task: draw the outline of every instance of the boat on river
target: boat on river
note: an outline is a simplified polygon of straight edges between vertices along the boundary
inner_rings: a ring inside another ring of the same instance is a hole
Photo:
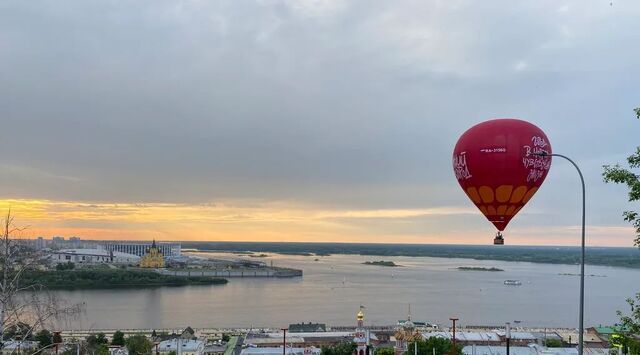
[[[504,283],[504,285],[513,286],[521,286],[522,284],[522,282],[518,280],[505,280]]]

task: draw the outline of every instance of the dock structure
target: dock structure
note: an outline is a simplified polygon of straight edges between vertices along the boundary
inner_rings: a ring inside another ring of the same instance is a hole
[[[257,278],[280,277],[298,277],[303,276],[303,271],[296,269],[275,268],[267,267],[268,268],[251,269],[253,268],[241,269],[157,269],[157,272],[163,275],[166,275],[182,277],[190,277],[194,276],[209,277],[234,278]]]

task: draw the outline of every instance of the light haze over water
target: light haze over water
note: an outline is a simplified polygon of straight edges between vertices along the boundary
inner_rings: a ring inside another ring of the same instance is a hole
[[[579,274],[578,265],[535,264],[485,260],[433,258],[429,257],[390,257],[350,255],[306,256],[269,254],[267,258],[250,258],[280,266],[304,269],[304,276],[300,278],[232,278],[224,286],[198,286],[111,290],[55,291],[57,295],[69,302],[85,302],[85,312],[79,319],[65,322],[60,327],[67,329],[105,329],[207,327],[280,327],[299,322],[320,322],[332,325],[353,325],[360,304],[365,306],[366,324],[391,325],[405,318],[410,303],[414,320],[448,325],[450,316],[459,316],[461,325],[499,325],[509,321],[521,321],[521,326],[562,327],[577,327],[578,315],[579,277],[559,274]],[[617,321],[616,310],[628,311],[625,299],[637,293],[640,270],[586,265],[586,276],[585,326],[613,323]],[[455,269],[462,266],[497,267],[505,272],[463,271]],[[390,260],[403,267],[363,265],[363,261]],[[228,253],[202,253],[197,255],[235,259],[241,256]],[[505,279],[518,279],[523,286],[504,286]]]

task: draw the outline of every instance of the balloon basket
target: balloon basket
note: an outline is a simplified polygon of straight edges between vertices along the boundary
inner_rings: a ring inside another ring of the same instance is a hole
[[[501,234],[502,233],[498,232],[495,237],[493,241],[493,244],[496,245],[504,245],[504,239]]]

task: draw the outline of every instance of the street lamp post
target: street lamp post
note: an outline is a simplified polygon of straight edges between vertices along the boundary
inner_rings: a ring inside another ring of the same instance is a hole
[[[583,176],[577,164],[569,158],[560,154],[550,154],[544,151],[542,152],[533,154],[542,157],[551,156],[555,156],[563,158],[569,161],[576,169],[580,178],[582,186],[582,218],[581,241],[581,261],[580,284],[579,332],[578,355],[583,355],[584,315],[584,293],[585,261],[585,185]]]
[[[456,327],[456,322],[458,319],[459,318],[451,317],[450,319],[452,322],[453,327],[452,328],[452,349],[451,353],[452,355],[457,354],[456,345],[456,330],[455,325]]]
[[[287,328],[283,328],[281,329],[283,332],[283,355],[286,355],[286,334],[288,329]]]
[[[506,355],[510,355],[510,340],[511,336],[510,327],[510,322],[507,322],[506,325],[505,329],[506,347]]]

